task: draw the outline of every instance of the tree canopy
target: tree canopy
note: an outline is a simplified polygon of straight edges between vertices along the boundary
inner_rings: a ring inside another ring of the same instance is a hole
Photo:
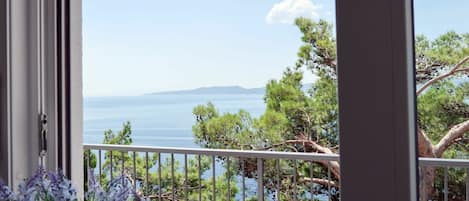
[[[242,109],[235,113],[222,113],[211,103],[196,106],[193,111],[196,122],[192,129],[196,143],[205,148],[284,151],[318,153],[338,153],[340,149],[338,122],[337,73],[336,43],[331,24],[323,20],[315,21],[305,18],[297,18],[295,23],[302,35],[297,59],[292,66],[286,68],[281,78],[270,80],[266,85],[264,100],[266,108],[263,114],[257,117]],[[418,121],[419,156],[430,157],[461,158],[469,158],[468,134],[469,130],[469,85],[468,81],[469,67],[469,34],[459,34],[455,32],[448,32],[435,39],[429,39],[422,35],[416,36],[415,43]],[[327,187],[332,186],[333,190],[329,196],[336,201],[340,196],[340,163],[319,161],[312,163],[304,161],[265,160],[264,185],[268,191],[267,196],[276,196],[277,184],[282,193],[278,194],[280,200],[292,200],[294,195],[299,200],[310,200],[309,191],[314,188],[315,193],[328,195]],[[146,168],[162,167],[162,178],[160,183],[157,173],[150,173],[149,186],[158,187],[144,190],[157,195],[160,188],[166,197],[171,191],[170,160],[166,157],[160,165],[158,156],[151,154],[148,166],[143,155],[137,155],[137,181],[143,182]],[[191,157],[188,168],[190,190],[188,196],[195,199],[198,194],[196,187],[203,186],[203,200],[211,199],[211,179],[198,180],[197,161]],[[442,188],[441,171],[433,168],[421,169],[422,184],[420,188],[429,193],[426,198],[440,199],[442,194],[430,189]],[[232,159],[233,164],[229,170],[229,175],[240,175],[250,178],[256,178],[256,161],[248,158],[243,159]],[[104,144],[132,144],[130,123],[125,123],[121,132],[105,131]],[[464,170],[450,170],[450,177],[452,192],[464,192]],[[124,167],[132,167],[131,153],[119,153],[114,154],[113,168],[116,173],[123,172],[119,161],[125,161]],[[176,172],[177,197],[185,196],[183,189],[184,181],[182,173]],[[223,181],[216,186],[217,198],[225,199],[228,186]],[[304,89],[303,77],[305,73],[312,73],[317,79],[308,89]],[[203,173],[210,169],[211,158],[203,158],[200,167]],[[92,167],[96,165],[96,156],[91,153],[85,153],[85,164],[89,158]],[[110,153],[105,153],[104,173],[110,170]],[[217,175],[217,181],[228,179],[228,173]],[[235,198],[237,187],[233,181],[231,199]],[[226,165],[227,159],[219,156],[217,163]],[[299,178],[297,186],[293,186],[293,177]],[[103,173],[100,177],[106,182],[109,178]],[[274,179],[277,174],[281,178],[278,185]],[[332,174],[331,180],[327,179],[328,171]],[[180,165],[176,160],[175,169],[179,169]],[[229,179],[236,180],[234,176]]]
[[[241,110],[236,113],[220,113],[212,103],[195,107],[193,112],[197,121],[193,128],[193,132],[197,143],[203,147],[212,148],[220,148],[328,153],[338,153],[339,149],[337,86],[336,42],[332,34],[332,25],[325,21],[321,20],[317,22],[304,18],[299,18],[294,22],[303,35],[301,39],[303,43],[298,52],[298,59],[292,67],[287,67],[280,80],[271,80],[267,83],[264,99],[266,106],[265,112],[257,118],[252,117],[248,112]],[[419,147],[419,155],[427,157],[468,158],[469,154],[468,136],[469,126],[469,87],[468,78],[469,34],[460,34],[453,32],[448,32],[433,40],[420,35],[416,37],[415,43],[416,57],[416,74],[418,103]],[[334,177],[330,182],[338,182],[340,178],[340,168],[339,164],[318,163],[323,167],[314,170],[315,175],[323,176],[327,168],[332,168]],[[318,78],[308,90],[303,89],[303,73],[312,73]],[[301,163],[301,168],[305,171],[297,173],[306,178],[309,174],[310,168],[309,164]],[[434,184],[435,176],[435,169],[430,169],[430,182]],[[291,167],[292,163],[286,163],[285,166]],[[452,171],[453,175],[462,173]],[[290,178],[284,177],[285,182]],[[465,187],[461,182],[459,186]],[[289,175],[286,171],[283,175]],[[289,200],[287,195],[284,199]],[[251,173],[242,173],[247,175]]]

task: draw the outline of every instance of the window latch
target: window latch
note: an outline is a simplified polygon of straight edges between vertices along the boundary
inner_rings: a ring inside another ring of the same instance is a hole
[[[39,135],[40,143],[40,151],[39,149],[40,164],[44,169],[45,167],[45,159],[47,152],[47,116],[45,113],[41,113],[43,114],[40,114],[40,137]]]

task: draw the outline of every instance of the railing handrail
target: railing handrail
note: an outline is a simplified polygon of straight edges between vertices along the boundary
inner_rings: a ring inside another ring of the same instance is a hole
[[[458,167],[469,168],[469,159],[456,159],[436,158],[430,158],[420,157],[419,160],[419,164],[424,166],[443,167]]]
[[[322,160],[327,161],[339,161],[340,155],[336,154],[311,153],[293,152],[268,151],[252,150],[215,149],[201,148],[187,148],[171,147],[149,146],[127,145],[97,144],[84,144],[83,146],[85,150],[98,150],[119,151],[142,152],[167,153],[197,155],[220,156],[225,156],[245,158],[255,158],[278,159],[318,161]],[[419,157],[419,165],[438,167],[460,167],[469,168],[469,159],[456,159],[434,158]]]
[[[310,153],[294,152],[267,151],[249,150],[218,149],[198,148],[182,148],[170,147],[148,146],[122,145],[100,144],[84,144],[83,146],[85,150],[98,150],[117,151],[140,152],[166,153],[196,155],[219,156],[224,156],[244,158],[254,158],[277,159],[297,160],[314,161],[339,161],[339,154]]]

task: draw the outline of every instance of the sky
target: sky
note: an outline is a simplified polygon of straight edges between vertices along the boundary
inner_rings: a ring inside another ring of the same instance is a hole
[[[84,96],[117,96],[138,95],[160,91],[187,89],[208,86],[229,86],[236,85],[248,88],[263,87],[269,79],[279,79],[287,66],[292,66],[296,60],[296,54],[301,44],[299,30],[292,24],[295,17],[304,16],[314,20],[323,19],[335,24],[335,7],[334,0],[160,0],[83,0],[83,76]],[[417,34],[425,34],[432,39],[449,30],[460,32],[469,32],[469,1],[465,0],[442,1],[438,0],[415,0],[415,29]],[[306,72],[305,83],[314,81],[315,77]]]

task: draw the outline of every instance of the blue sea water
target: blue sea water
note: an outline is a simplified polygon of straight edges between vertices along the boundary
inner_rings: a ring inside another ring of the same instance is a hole
[[[195,123],[195,119],[192,111],[195,106],[212,102],[221,113],[229,112],[234,113],[242,109],[248,111],[254,118],[259,116],[265,111],[265,104],[263,98],[264,94],[220,94],[198,95],[190,95],[186,94],[176,95],[166,94],[168,95],[152,95],[132,96],[110,97],[88,97],[84,98],[84,143],[102,143],[105,130],[110,129],[117,131],[122,129],[122,124],[126,121],[130,121],[132,128],[132,133],[133,145],[176,147],[188,147],[195,148],[199,147],[194,141],[192,131],[192,127]],[[255,179],[246,178],[246,192],[247,196],[255,196],[257,185]],[[224,171],[222,164],[217,162],[216,169],[216,175],[221,175]],[[241,178],[238,174],[236,177],[238,189],[241,189]],[[327,196],[319,194],[315,199],[326,200]],[[211,169],[203,175],[203,178],[210,178]],[[183,161],[183,156],[177,154],[175,159],[181,162]],[[236,200],[240,200],[242,195],[240,191],[236,196]],[[169,155],[162,155],[164,160],[168,159]]]
[[[263,99],[263,94],[219,94],[197,95],[152,95],[132,96],[110,97],[88,97],[84,98],[84,143],[101,143],[103,139],[103,134],[106,129],[110,129],[117,131],[122,128],[122,124],[126,121],[130,121],[132,126],[133,145],[159,146],[182,147],[199,147],[194,142],[192,131],[192,127],[195,123],[195,119],[192,111],[195,106],[212,102],[220,112],[237,112],[240,108],[249,112],[255,117],[261,115],[265,109],[265,105]]]

